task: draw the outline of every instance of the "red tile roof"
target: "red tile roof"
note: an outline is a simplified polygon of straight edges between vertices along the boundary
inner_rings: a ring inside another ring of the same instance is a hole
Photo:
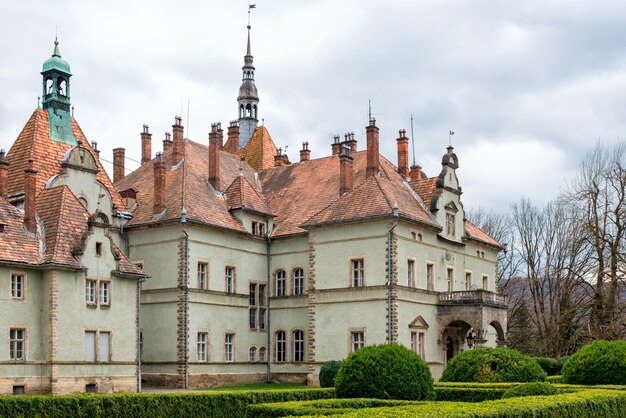
[[[273,215],[265,200],[253,187],[246,178],[246,177],[242,175],[236,177],[225,192],[230,210],[244,209],[265,215]]]
[[[242,155],[248,164],[257,171],[260,171],[274,166],[274,157],[277,153],[277,149],[268,131],[264,126],[261,126],[256,128],[251,138],[246,146],[242,151]]]
[[[28,160],[33,159],[35,169],[39,171],[36,177],[36,191],[42,191],[47,180],[54,175],[61,173],[62,168],[60,163],[67,151],[74,146],[50,139],[48,116],[47,112],[41,109],[37,109],[33,113],[6,156],[6,160],[10,163],[9,168],[8,195],[14,195],[24,192],[24,171],[28,166]],[[120,211],[125,211],[126,208],[121,198],[114,188],[111,181],[76,121],[72,117],[72,126],[76,139],[81,142],[83,147],[95,156],[99,171],[95,177],[108,189],[115,207]]]
[[[476,240],[489,245],[495,246],[499,248],[504,248],[502,244],[480,229],[475,225],[469,221],[465,219],[465,231],[468,238],[471,239]]]
[[[417,180],[412,180],[408,183],[423,200],[425,207],[430,210],[432,199],[435,194],[437,190],[436,184],[439,177],[433,177]]]
[[[23,213],[11,204],[7,199],[0,197],[0,224],[4,225],[3,230],[0,234],[0,261],[4,261],[34,265],[39,263],[39,245],[37,237],[32,234],[27,234],[24,227]]]

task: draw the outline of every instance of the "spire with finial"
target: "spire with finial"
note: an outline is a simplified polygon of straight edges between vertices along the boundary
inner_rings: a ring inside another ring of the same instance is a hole
[[[240,132],[239,145],[242,149],[246,146],[253,134],[258,124],[258,107],[259,99],[254,77],[255,68],[253,64],[253,57],[251,53],[251,37],[250,10],[257,6],[253,4],[249,4],[248,12],[247,41],[246,55],[244,57],[244,65],[242,68],[243,73],[242,82],[237,100],[238,102],[238,109]]]

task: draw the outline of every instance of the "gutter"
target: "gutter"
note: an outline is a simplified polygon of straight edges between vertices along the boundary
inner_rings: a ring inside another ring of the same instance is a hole
[[[392,209],[393,225],[388,232],[387,259],[388,272],[387,289],[387,296],[388,322],[387,339],[389,345],[392,342],[393,328],[392,301],[391,303],[392,285],[392,279],[393,270],[391,262],[392,241],[393,232],[396,227],[398,223],[398,206],[397,202],[395,202]]]

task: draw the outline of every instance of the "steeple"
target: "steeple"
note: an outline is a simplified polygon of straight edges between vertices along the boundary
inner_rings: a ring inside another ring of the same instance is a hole
[[[70,110],[70,77],[72,76],[69,63],[61,58],[58,41],[55,37],[54,48],[52,56],[43,63],[41,74],[43,76],[42,85],[43,109],[47,111],[48,115],[51,139],[72,145],[77,145],[76,139],[72,130]]]
[[[257,89],[255,85],[254,76],[255,68],[253,64],[253,57],[251,53],[251,48],[250,33],[251,25],[247,25],[248,33],[246,54],[244,57],[244,65],[242,68],[243,73],[242,80],[242,84],[239,90],[238,103],[240,133],[239,146],[244,148],[252,136],[258,124],[258,105],[259,99]]]

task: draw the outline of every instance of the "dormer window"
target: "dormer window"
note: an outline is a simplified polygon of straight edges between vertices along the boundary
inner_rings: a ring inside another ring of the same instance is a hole
[[[252,225],[251,232],[252,234],[257,236],[264,237],[265,235],[265,223],[262,222],[252,221]]]
[[[456,206],[452,201],[445,206],[445,233],[447,236],[454,237],[456,231],[455,227],[456,221],[456,215],[458,211]]]

